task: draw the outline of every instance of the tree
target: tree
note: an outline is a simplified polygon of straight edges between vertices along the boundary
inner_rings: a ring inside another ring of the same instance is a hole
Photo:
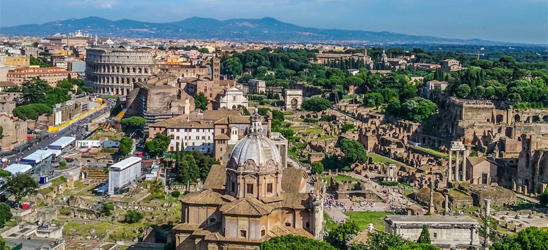
[[[144,214],[142,212],[135,210],[128,210],[124,216],[124,222],[132,224],[138,222],[142,219],[144,218]]]
[[[12,110],[13,114],[13,115],[23,120],[27,120],[28,119],[34,120],[38,119],[39,116],[44,114],[49,116],[53,113],[53,109],[49,106],[45,104],[37,103],[35,104],[30,104],[18,106]]]
[[[303,109],[309,111],[315,111],[317,112],[322,111],[331,108],[332,105],[330,101],[324,98],[310,98],[303,101],[302,106]]]
[[[383,104],[385,100],[382,94],[380,93],[368,93],[364,95],[364,105],[368,107],[375,107],[379,106]]]
[[[405,241],[398,235],[381,232],[369,232],[366,244],[361,243],[359,244],[355,244],[350,248],[353,250],[440,250],[439,248],[430,244],[419,244]]]
[[[288,234],[290,235],[286,235],[272,238],[267,241],[263,242],[260,247],[261,250],[297,250],[306,249],[313,250],[311,249],[318,250],[337,250],[328,243],[323,241],[319,241],[301,236]]]
[[[7,249],[6,246],[6,242],[4,238],[0,236],[0,249],[3,250]]]
[[[415,122],[421,122],[429,118],[438,108],[436,104],[429,100],[419,97],[415,97],[404,102],[401,106],[400,114],[404,116],[404,118]]]
[[[68,162],[64,159],[60,159],[59,162],[59,167],[66,167],[67,163]]]
[[[0,228],[3,228],[6,222],[12,219],[13,216],[11,212],[11,207],[8,205],[4,203],[0,203]]]
[[[428,227],[427,225],[423,225],[423,228],[421,233],[417,241],[417,243],[422,244],[431,244],[430,236],[429,232]]]
[[[464,98],[468,96],[470,94],[471,90],[470,86],[469,86],[466,84],[462,84],[458,86],[456,90],[456,95],[460,98]]]
[[[356,236],[359,231],[357,224],[353,221],[352,220],[348,220],[343,223],[339,224],[329,232],[326,240],[333,246],[337,248],[342,249],[346,246],[346,244],[351,237]]]
[[[208,155],[204,155],[204,154],[197,150],[193,150],[185,153],[192,155],[198,167],[199,171],[199,178],[204,181],[207,177],[209,173],[210,169],[213,164],[218,164],[219,162],[213,157]]]
[[[192,183],[196,182],[200,175],[199,174],[199,168],[194,158],[191,154],[185,154],[185,156],[183,158],[183,164],[187,164],[186,169],[188,170],[187,174],[187,178],[184,180],[185,182],[190,181]]]
[[[112,210],[114,210],[114,205],[113,203],[109,201],[106,201],[102,203],[99,211],[100,213],[106,216],[110,216],[112,214]]]
[[[17,173],[19,174],[12,175],[8,178],[5,185],[7,190],[10,194],[14,195],[15,201],[19,202],[24,197],[36,194],[39,187],[39,184],[28,174]]]
[[[548,189],[544,189],[546,190],[541,194],[539,196],[539,200],[541,205],[546,206],[548,203]]]
[[[120,141],[119,152],[120,154],[125,156],[129,153],[131,152],[133,145],[133,141],[131,138],[127,137],[123,137]]]
[[[203,110],[207,110],[207,106],[209,102],[207,98],[203,92],[199,92],[201,93],[194,94],[195,106],[197,108]]]
[[[197,50],[201,53],[209,53],[209,52],[208,48],[201,48]]]
[[[178,190],[174,190],[170,195],[175,198],[179,198],[181,194]]]
[[[341,129],[343,133],[345,133],[356,128],[353,124],[347,123],[343,124],[343,125]]]
[[[368,158],[367,153],[363,145],[356,141],[347,139],[345,138],[340,141],[340,143],[341,151],[345,154],[345,158],[348,163],[351,164],[357,162],[362,163],[360,164],[366,163],[366,162]]]
[[[544,250],[548,249],[548,232],[540,229],[536,227],[529,227],[524,230],[520,231],[517,235],[511,236],[507,236],[503,237],[501,241],[494,243],[491,249],[496,250]]]
[[[0,170],[0,178],[2,178],[6,179],[10,177],[11,176],[11,172],[1,169]]]
[[[314,174],[322,174],[324,170],[324,167],[322,163],[320,162],[315,162],[313,163],[312,164],[311,173]]]
[[[132,137],[136,130],[140,129],[144,126],[146,125],[146,120],[142,117],[136,116],[132,116],[134,117],[125,118],[121,120],[121,124],[123,128],[125,131],[130,133],[130,137]]]
[[[242,63],[238,57],[233,56],[224,61],[221,66],[222,66],[221,71],[222,69],[223,73],[231,75],[235,77],[241,75],[243,71],[243,67]]]
[[[145,151],[152,157],[156,157],[161,155],[165,152],[166,152],[171,141],[171,137],[157,133],[153,139],[145,143],[144,146]]]

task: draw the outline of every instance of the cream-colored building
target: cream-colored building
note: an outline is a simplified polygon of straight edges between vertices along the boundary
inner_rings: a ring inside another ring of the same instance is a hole
[[[0,113],[0,125],[3,130],[2,136],[4,136],[0,139],[1,147],[2,152],[14,150],[17,147],[21,145],[26,142],[27,138],[27,122],[19,119],[10,114]]]
[[[401,236],[405,240],[416,242],[423,230],[425,224],[429,229],[431,244],[443,249],[466,249],[468,250],[480,248],[480,241],[478,231],[480,224],[475,220],[467,216],[438,216],[440,215],[426,216],[388,215],[385,219],[385,232]]]
[[[232,87],[226,90],[219,96],[219,100],[218,101],[219,105],[218,108],[222,108],[233,109],[233,110],[238,109],[239,106],[242,106],[246,108],[248,107],[248,99],[245,97],[244,92],[239,89],[235,87]]]
[[[288,234],[296,234],[318,239],[323,239],[323,199],[325,192],[324,182],[316,182],[313,193],[306,193],[306,186],[308,177],[304,169],[284,167],[282,156],[275,143],[263,134],[262,119],[258,114],[254,114],[251,118],[250,134],[238,141],[231,152],[229,161],[226,168],[220,165],[213,165],[204,184],[204,190],[186,195],[181,199],[182,207],[182,223],[174,227],[174,235],[177,249],[217,250],[224,249],[257,249],[261,243],[273,237]]]

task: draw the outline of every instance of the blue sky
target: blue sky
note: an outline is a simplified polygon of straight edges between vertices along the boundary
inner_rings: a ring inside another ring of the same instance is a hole
[[[475,38],[500,41],[548,44],[548,0],[542,0],[148,0],[0,0],[0,27],[38,23],[90,16],[98,16],[114,20],[125,19],[154,22],[167,22],[176,21],[195,16],[214,18],[221,20],[236,18],[252,18],[273,17],[282,21],[308,27],[368,30],[369,31],[388,31],[407,34],[470,39]]]

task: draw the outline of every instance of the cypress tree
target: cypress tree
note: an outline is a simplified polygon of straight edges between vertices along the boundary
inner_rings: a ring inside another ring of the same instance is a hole
[[[417,241],[417,243],[422,244],[431,244],[430,236],[429,231],[427,225],[423,225],[423,229],[420,236],[419,237]]]

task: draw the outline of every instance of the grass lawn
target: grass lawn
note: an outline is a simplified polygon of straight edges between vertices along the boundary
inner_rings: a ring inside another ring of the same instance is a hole
[[[335,179],[335,180],[343,182],[348,181],[360,181],[360,180],[355,178],[342,175],[338,175],[334,177]]]
[[[53,179],[52,178],[51,184],[52,182],[52,186],[56,186],[62,184],[62,183],[66,183],[66,178],[65,180],[64,176],[60,176],[60,177]]]
[[[325,223],[326,231],[330,231],[331,230],[335,227],[336,227],[336,223],[325,213],[324,214],[324,219]]]
[[[466,208],[468,211],[473,213],[474,212],[481,209],[480,207],[476,206],[471,206],[473,207],[468,207]]]
[[[405,189],[404,192],[404,196],[409,197],[407,196],[415,192],[413,189]]]
[[[352,220],[356,222],[360,231],[367,230],[369,223],[373,223],[374,228],[379,230],[384,231],[385,227],[385,223],[384,219],[386,215],[394,215],[395,213],[386,212],[366,211],[351,211],[346,213]]]
[[[369,153],[368,156],[372,158],[375,163],[385,162],[391,164],[395,164],[396,166],[400,166],[401,164],[397,162],[387,158],[381,156],[374,153]]]
[[[433,149],[416,146],[412,145],[407,145],[412,148],[423,152],[428,154],[442,158],[448,158],[448,154],[446,153],[441,152]]]

